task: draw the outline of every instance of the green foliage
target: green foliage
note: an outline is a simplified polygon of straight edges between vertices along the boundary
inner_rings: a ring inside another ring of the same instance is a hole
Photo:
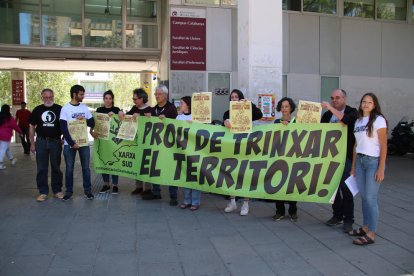
[[[67,72],[26,72],[26,81],[27,105],[29,110],[31,110],[36,106],[42,103],[40,93],[44,88],[49,88],[54,91],[54,95],[55,103],[62,105],[70,101],[70,88],[74,83],[73,73]]]
[[[0,106],[4,104],[9,104],[10,106],[12,101],[11,96],[11,76],[10,72],[6,71],[0,71]]]
[[[129,73],[113,73],[111,79],[108,84],[108,89],[112,90],[115,96],[115,105],[124,110],[127,111],[133,106],[132,95],[133,90],[140,87],[139,74]]]

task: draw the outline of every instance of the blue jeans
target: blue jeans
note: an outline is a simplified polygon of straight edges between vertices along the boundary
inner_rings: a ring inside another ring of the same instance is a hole
[[[37,172],[36,181],[38,190],[40,194],[49,194],[48,177],[49,162],[50,160],[51,172],[51,187],[54,194],[62,191],[62,181],[63,176],[62,172],[60,168],[61,163],[61,159],[62,145],[61,140],[53,139],[45,139],[38,137],[35,143],[36,154]]]
[[[170,198],[173,199],[177,199],[177,195],[178,187],[174,186],[169,186],[169,190]],[[161,195],[161,190],[160,185],[156,184],[152,184],[152,193],[155,195]]]
[[[201,191],[193,189],[185,188],[184,189],[184,204],[190,204],[195,206],[199,206],[200,205],[201,197]]]
[[[363,222],[363,226],[368,226],[368,230],[375,232],[377,228],[379,215],[379,211],[377,197],[380,187],[380,183],[376,182],[375,178],[375,174],[378,168],[379,164],[379,157],[374,157],[357,155],[356,162],[356,168],[355,175],[358,186],[359,191],[361,195],[362,200]]]
[[[81,147],[77,150],[70,147],[69,145],[65,145],[63,150],[66,166],[65,178],[66,192],[67,195],[73,195],[73,176],[75,159],[77,151],[79,151],[80,160],[82,169],[83,183],[84,193],[86,194],[91,192],[91,180],[89,163],[90,163],[90,146]]]
[[[112,178],[112,183],[113,185],[117,185],[118,183],[118,176],[116,175],[102,174],[103,179],[104,183],[109,183],[110,175]]]
[[[0,140],[0,164],[4,163],[3,162],[4,156],[6,155],[10,161],[13,159],[13,155],[11,153],[9,145],[10,145],[10,141],[4,141]]]

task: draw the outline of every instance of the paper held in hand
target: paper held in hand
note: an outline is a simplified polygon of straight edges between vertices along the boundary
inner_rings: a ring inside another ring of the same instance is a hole
[[[359,191],[358,186],[356,180],[356,178],[354,176],[350,175],[345,181],[346,184],[349,189],[355,198],[355,196]]]
[[[69,133],[73,141],[81,147],[87,146],[89,145],[89,141],[87,128],[87,124],[85,119],[81,119],[79,120],[69,121],[68,123],[68,127]]]
[[[110,124],[111,119],[109,115],[108,114],[100,113],[95,113],[95,124],[94,133],[96,134],[96,138],[104,140],[108,140],[109,138]]]
[[[138,126],[137,118],[132,115],[125,115],[121,123],[117,136],[117,138],[125,140],[133,141],[135,138],[137,132]]]
[[[198,92],[192,94],[191,108],[192,120],[194,122],[202,123],[206,123],[210,124],[212,119],[212,92]]]
[[[233,133],[250,133],[252,130],[252,106],[251,101],[230,101],[230,106],[229,110],[230,114],[230,121],[231,127],[230,131]]]
[[[321,117],[322,107],[320,103],[308,101],[304,101],[300,100],[296,117],[296,122],[299,123],[320,123]]]

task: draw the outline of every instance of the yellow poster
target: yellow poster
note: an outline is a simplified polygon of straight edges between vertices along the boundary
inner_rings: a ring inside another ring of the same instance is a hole
[[[88,134],[86,120],[84,119],[80,119],[82,120],[78,120],[70,121],[68,123],[68,127],[69,133],[73,141],[81,147],[88,146],[89,144]]]
[[[230,121],[231,127],[230,131],[233,133],[250,133],[252,130],[252,106],[251,101],[230,101]]]
[[[319,123],[321,119],[321,117],[322,107],[320,103],[308,101],[304,101],[300,100],[296,117],[296,122],[299,123]]]
[[[138,127],[137,118],[132,115],[125,115],[121,123],[117,136],[117,138],[125,140],[133,141],[135,138],[137,131]]]
[[[201,92],[197,93],[193,93],[192,96],[191,109],[192,117],[192,121],[195,122],[202,123],[206,123],[210,124],[212,119],[212,92]]]
[[[109,138],[110,124],[111,119],[109,115],[104,113],[95,113],[95,124],[94,133],[96,134],[96,138],[104,140],[108,140]]]

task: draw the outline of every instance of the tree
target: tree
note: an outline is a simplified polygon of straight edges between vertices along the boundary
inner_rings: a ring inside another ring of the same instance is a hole
[[[26,83],[27,103],[28,109],[32,110],[36,106],[42,103],[40,93],[44,88],[51,88],[54,92],[54,97],[55,103],[62,105],[70,101],[70,88],[74,83],[74,77],[73,73],[67,72],[26,72]]]
[[[119,107],[124,110],[128,111],[133,104],[132,99],[132,94],[133,90],[140,87],[139,74],[135,73],[113,73],[112,78],[108,83],[108,89],[112,90],[115,96],[115,105]]]
[[[10,72],[6,71],[0,71],[0,105],[7,104],[11,105],[11,76]]]

